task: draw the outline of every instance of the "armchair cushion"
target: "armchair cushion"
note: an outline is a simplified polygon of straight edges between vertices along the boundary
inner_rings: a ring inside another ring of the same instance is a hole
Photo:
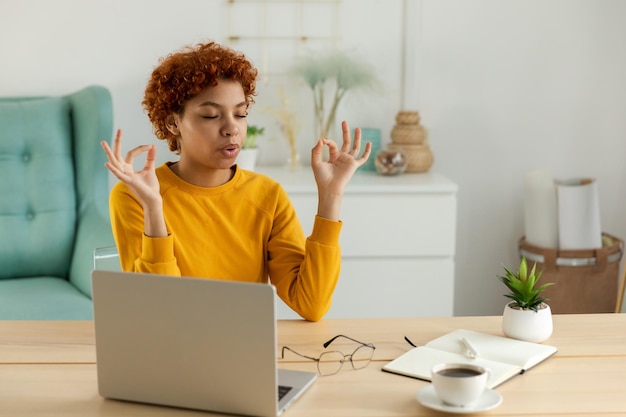
[[[44,98],[17,102],[0,102],[0,167],[4,177],[0,182],[0,214],[0,229],[5,238],[0,239],[0,279],[46,275],[60,277],[67,277],[72,254],[76,216],[76,205],[72,148],[69,103],[61,98]]]
[[[3,320],[93,320],[93,308],[91,300],[83,294],[68,281],[57,277],[42,276],[33,278],[5,279],[0,287],[1,296],[0,315]]]
[[[0,98],[0,215],[0,319],[90,319],[93,313],[91,298],[91,276],[94,248],[114,245],[108,215],[108,172],[104,166],[106,158],[99,144],[101,140],[110,140],[112,135],[112,103],[110,94],[105,87],[91,86],[65,96]]]

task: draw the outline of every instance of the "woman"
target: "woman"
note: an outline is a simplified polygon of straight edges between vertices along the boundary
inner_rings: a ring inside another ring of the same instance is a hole
[[[112,226],[123,269],[129,271],[265,283],[271,281],[283,301],[306,320],[317,321],[328,311],[340,271],[340,206],[345,187],[358,167],[365,163],[371,151],[371,144],[367,144],[363,153],[359,156],[361,144],[360,130],[356,128],[352,144],[348,124],[342,122],[343,140],[341,147],[329,139],[319,139],[312,150],[311,163],[318,189],[318,209],[311,235],[306,238],[287,195],[280,185],[266,176],[238,169],[235,162],[246,134],[248,108],[254,101],[257,71],[243,55],[212,42],[181,50],[166,57],[153,72],[146,89],[143,104],[157,137],[168,142],[169,148],[180,156],[177,162],[169,162],[155,168],[155,145],[141,145],[122,156],[121,131],[117,131],[112,150],[104,141],[102,145],[108,157],[107,167],[120,181],[111,190],[110,205]],[[135,172],[132,162],[145,152],[144,168]],[[323,147],[329,147],[329,160],[322,161]]]

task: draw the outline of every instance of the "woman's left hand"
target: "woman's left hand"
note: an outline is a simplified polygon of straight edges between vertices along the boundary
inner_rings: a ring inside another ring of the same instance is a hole
[[[318,189],[318,215],[333,220],[339,220],[339,210],[343,194],[348,183],[357,169],[366,162],[370,155],[372,146],[369,141],[366,145],[363,154],[359,156],[361,149],[361,128],[355,128],[354,143],[351,138],[348,122],[342,121],[342,132],[343,140],[341,148],[331,139],[320,139],[312,150],[311,163]],[[322,159],[324,146],[329,147],[329,159],[325,163]]]

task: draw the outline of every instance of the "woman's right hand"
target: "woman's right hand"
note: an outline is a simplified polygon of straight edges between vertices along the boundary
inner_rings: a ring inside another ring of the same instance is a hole
[[[144,209],[153,204],[161,204],[161,198],[158,179],[155,172],[156,149],[155,145],[141,145],[129,151],[124,158],[122,157],[121,150],[122,131],[118,128],[113,144],[113,149],[111,149],[106,141],[102,141],[101,145],[106,153],[108,160],[105,165],[119,180],[126,184],[140,201]],[[133,165],[134,159],[139,156],[146,151],[146,160],[143,169],[139,171],[135,171]]]

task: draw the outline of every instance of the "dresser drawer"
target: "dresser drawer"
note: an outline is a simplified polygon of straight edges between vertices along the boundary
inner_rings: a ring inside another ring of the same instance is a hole
[[[341,276],[334,293],[332,307],[324,318],[352,318],[453,316],[453,291],[454,261],[449,258],[431,258],[415,259],[405,258],[391,259],[378,258],[374,259],[343,259]],[[300,317],[278,299],[278,318],[291,319]]]
[[[452,194],[386,194],[378,195],[351,193],[345,195],[342,202],[341,217],[343,224],[340,240],[343,257],[398,256],[453,256],[455,252],[456,220],[456,196]],[[306,234],[310,234],[317,209],[317,196],[293,193],[289,195]]]

